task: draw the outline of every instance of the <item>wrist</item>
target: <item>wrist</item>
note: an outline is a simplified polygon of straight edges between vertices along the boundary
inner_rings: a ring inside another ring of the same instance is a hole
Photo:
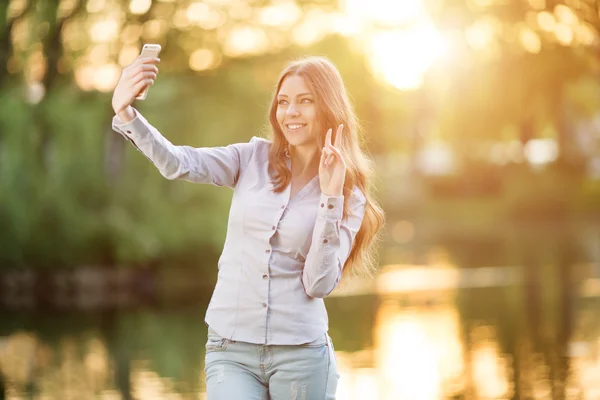
[[[334,192],[330,192],[326,190],[322,190],[322,193],[327,196],[330,197],[340,197],[344,194],[343,193],[342,191],[339,191],[339,193]]]
[[[124,123],[128,123],[132,121],[136,116],[136,114],[133,108],[129,104],[126,108],[116,111],[116,114],[119,119]]]

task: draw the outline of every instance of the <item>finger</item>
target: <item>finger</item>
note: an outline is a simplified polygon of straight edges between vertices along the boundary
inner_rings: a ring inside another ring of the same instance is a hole
[[[324,165],[327,166],[331,165],[331,164],[335,159],[332,154],[330,150],[326,147],[323,148],[323,153]]]
[[[148,64],[142,64],[132,69],[128,69],[126,75],[127,76],[129,77],[134,76],[141,72],[144,72],[149,71],[154,72],[158,75],[158,69],[159,68],[154,65]]]
[[[134,69],[134,71],[138,72],[141,71],[152,71],[158,73],[159,71],[158,67],[156,65],[150,64],[141,64]]]
[[[145,73],[139,74],[131,79],[131,82],[132,86],[137,84],[138,82],[146,80],[151,80],[153,83],[156,78],[155,74],[150,72]]]
[[[332,164],[335,162],[335,157],[334,155],[330,155],[327,159],[327,165],[331,165]]]
[[[135,82],[139,81],[140,79],[144,79],[148,78],[152,79],[156,79],[157,75],[154,71],[140,71],[140,72],[132,77],[131,78],[132,81]]]
[[[160,63],[160,58],[156,57],[142,57],[138,56],[134,62],[133,64],[139,65],[140,64],[156,64]]]
[[[340,150],[337,148],[333,146],[330,146],[329,149],[331,151],[332,155],[333,156],[343,162],[344,160],[344,158]]]
[[[326,145],[323,149],[324,164],[325,166],[329,165],[330,156],[331,154]]]
[[[140,72],[132,77],[132,79],[137,80],[140,76],[145,78],[149,78],[156,79],[157,75],[156,72],[152,71],[140,71]]]
[[[139,56],[131,63],[124,69],[131,70],[135,69],[142,65],[147,65],[151,64],[148,59],[148,57],[140,57]]]
[[[332,150],[333,146],[329,145],[327,151],[328,149],[328,164],[330,164],[334,162],[336,157]]]
[[[321,156],[321,160],[320,161],[323,166],[326,166],[327,155],[325,147],[323,147]]]
[[[147,86],[151,85],[153,82],[149,79],[147,80],[143,80],[137,83],[133,88],[133,92],[134,92],[136,96]]]
[[[160,63],[160,59],[151,57],[139,57],[139,56],[126,68],[132,69],[139,68],[137,67],[148,65],[156,65]]]
[[[326,166],[331,165],[332,162],[334,162],[335,158],[330,149],[331,146],[329,145],[324,147],[325,163]]]
[[[342,138],[344,125],[342,124],[340,124],[337,129],[335,139],[335,147],[340,148],[341,148]]]
[[[333,129],[329,128],[326,134],[325,147],[328,147],[326,146],[331,145],[331,140],[332,130]]]

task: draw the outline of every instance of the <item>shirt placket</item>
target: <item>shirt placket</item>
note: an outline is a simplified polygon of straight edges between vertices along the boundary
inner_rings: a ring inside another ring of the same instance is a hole
[[[282,199],[282,203],[279,207],[278,211],[275,215],[277,216],[277,220],[273,222],[273,224],[271,228],[272,232],[268,239],[267,246],[264,251],[265,255],[266,272],[262,276],[262,281],[264,285],[263,292],[265,293],[263,297],[263,302],[261,305],[264,315],[265,326],[264,333],[264,343],[267,344],[268,340],[270,327],[268,317],[269,313],[271,276],[270,273],[270,263],[272,255],[272,245],[271,241],[273,238],[285,213],[288,206],[283,199],[285,198],[289,198],[289,186],[288,189],[281,193],[284,197],[279,197]]]

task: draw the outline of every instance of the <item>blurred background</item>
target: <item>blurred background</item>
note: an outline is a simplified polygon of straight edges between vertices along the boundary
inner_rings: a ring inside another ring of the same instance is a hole
[[[148,160],[111,129],[111,97],[122,68],[135,60],[144,42],[162,44],[160,74],[146,101],[134,105],[174,144],[221,146],[268,134],[267,108],[279,72],[290,59],[306,55],[326,55],[339,67],[363,125],[368,150],[376,162],[376,194],[388,217],[379,248],[379,272],[375,277],[347,279],[326,301],[340,372],[338,399],[600,399],[600,18],[598,2],[591,0],[0,0],[0,399],[204,399],[204,314],[214,286],[232,192],[223,188],[165,180]]]

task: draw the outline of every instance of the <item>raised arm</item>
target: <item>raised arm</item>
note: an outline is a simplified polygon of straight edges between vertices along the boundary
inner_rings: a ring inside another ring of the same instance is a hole
[[[144,118],[139,112],[135,111],[135,116],[130,122],[124,123],[117,115],[113,119],[112,125],[114,130],[120,133],[154,164],[161,174],[168,179],[181,179],[196,183],[204,183],[232,187],[236,185],[241,172],[248,164],[253,152],[257,138],[253,138],[249,143],[239,143],[221,147],[196,148],[188,146],[175,146]]]
[[[182,179],[197,183],[206,183],[222,186],[235,187],[241,172],[248,163],[253,153],[255,142],[254,138],[248,143],[233,144],[225,147],[195,148],[188,146],[175,146],[168,140],[140,114],[131,105],[139,92],[149,85],[153,84],[157,76],[159,59],[138,57],[133,63],[125,67],[113,93],[112,106],[116,114],[112,122],[113,129],[120,133],[154,164],[163,176],[168,179]]]
[[[354,239],[360,228],[365,212],[366,198],[359,188],[354,186],[347,203],[348,211],[348,218],[342,221],[344,202],[343,190],[346,172],[346,161],[342,153],[343,145],[343,125],[339,125],[336,132],[335,146],[332,142],[332,128],[327,131],[319,167],[319,179],[322,192],[310,249],[306,259],[302,277],[305,292],[312,297],[325,297],[334,289],[341,279],[343,267],[350,254]]]

